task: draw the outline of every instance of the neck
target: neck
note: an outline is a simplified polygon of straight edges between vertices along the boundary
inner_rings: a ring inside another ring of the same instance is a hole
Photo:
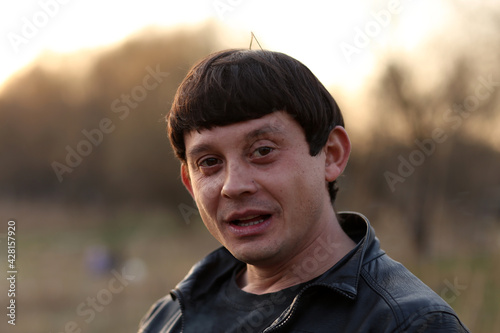
[[[293,256],[282,262],[263,266],[247,264],[246,269],[241,272],[237,279],[238,284],[242,290],[255,294],[260,294],[276,292],[313,279],[323,274],[332,267],[350,251],[354,248],[356,244],[345,233],[341,228],[336,218],[332,223],[328,223],[326,230],[320,233],[300,251]]]

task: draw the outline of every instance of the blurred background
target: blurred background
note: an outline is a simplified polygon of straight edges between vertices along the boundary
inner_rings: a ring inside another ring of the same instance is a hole
[[[194,263],[218,246],[205,229],[193,203],[179,181],[179,166],[172,153],[165,130],[164,119],[178,85],[196,59],[225,48],[249,48],[251,31],[264,48],[287,53],[306,64],[332,92],[342,109],[353,145],[351,160],[341,181],[336,210],[358,210],[370,219],[387,254],[406,265],[456,310],[465,324],[474,332],[500,332],[500,67],[500,5],[495,1],[290,1],[207,0],[203,1],[29,1],[1,3],[0,125],[0,270],[7,276],[7,221],[16,220],[16,326],[8,325],[5,313],[0,323],[0,332],[135,332],[139,321],[152,303],[173,288]],[[0,298],[3,310],[9,304],[7,279],[0,279]]]

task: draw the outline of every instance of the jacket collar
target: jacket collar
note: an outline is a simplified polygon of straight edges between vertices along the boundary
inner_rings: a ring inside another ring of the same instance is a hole
[[[357,243],[356,247],[329,270],[317,279],[311,285],[323,285],[339,291],[346,296],[352,299],[356,297],[361,268],[363,264],[384,253],[380,248],[379,242],[367,218],[361,214],[354,212],[340,212],[338,216],[340,225],[347,235]],[[184,302],[190,302],[211,292],[212,286],[225,280],[231,278],[233,270],[240,266],[246,265],[233,257],[227,249],[221,247],[210,254],[194,266],[187,275],[176,287],[172,294],[175,299],[181,294]]]
[[[340,292],[347,297],[352,299],[356,298],[361,269],[363,264],[384,253],[380,248],[379,240],[376,238],[375,233],[367,218],[360,213],[346,211],[338,214],[339,223],[348,236],[355,241],[357,245],[345,256],[329,270],[316,280],[314,284],[319,284],[327,286]]]

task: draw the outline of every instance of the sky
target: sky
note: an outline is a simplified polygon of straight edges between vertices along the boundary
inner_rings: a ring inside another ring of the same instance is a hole
[[[284,52],[298,59],[308,66],[326,86],[339,85],[346,89],[357,89],[372,70],[378,56],[393,49],[404,49],[410,51],[446,21],[446,11],[440,1],[435,3],[430,0],[341,1],[231,0],[185,0],[169,1],[151,0],[129,1],[105,0],[25,0],[21,1],[5,1],[0,4],[0,47],[2,60],[0,64],[0,86],[14,73],[42,55],[50,53],[70,53],[116,44],[135,32],[150,26],[171,27],[213,20],[220,23],[235,42],[235,47],[248,47],[251,31],[255,34],[263,48]]]

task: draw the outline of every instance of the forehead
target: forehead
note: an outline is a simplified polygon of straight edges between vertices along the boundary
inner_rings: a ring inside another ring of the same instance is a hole
[[[203,150],[209,149],[216,145],[228,146],[234,144],[238,144],[241,142],[246,142],[265,137],[294,137],[296,136],[305,138],[301,127],[291,116],[284,112],[281,111],[272,113],[260,118],[224,126],[215,127],[198,131],[194,130],[184,135],[187,156],[196,154]]]

